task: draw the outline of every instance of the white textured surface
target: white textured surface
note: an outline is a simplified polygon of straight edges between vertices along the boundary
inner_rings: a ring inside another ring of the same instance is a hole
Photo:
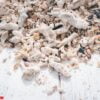
[[[12,50],[6,49],[0,55],[0,97],[1,95],[5,96],[5,100],[61,100],[59,99],[66,100],[100,100],[100,69],[96,67],[97,60],[98,61],[100,61],[100,56],[94,55],[92,60],[90,61],[88,65],[84,64],[81,64],[79,69],[74,70],[70,79],[61,79],[61,86],[64,90],[65,91],[62,95],[62,98],[61,98],[59,93],[57,92],[56,91],[53,95],[49,96],[48,97],[44,91],[46,87],[47,88],[45,84],[44,86],[42,85],[40,86],[34,83],[34,82],[27,84],[25,84],[22,80],[21,75],[22,77],[22,72],[20,68],[16,71],[13,71],[13,66],[12,66],[14,61],[13,56]],[[51,84],[59,84],[58,76],[55,73],[55,77],[54,75],[49,75],[52,81],[51,80]],[[48,75],[53,73],[49,73],[46,71],[42,72]],[[5,59],[8,58],[6,62],[7,63],[3,63],[4,58]],[[13,59],[9,59],[10,56]],[[49,82],[48,84],[50,84]]]

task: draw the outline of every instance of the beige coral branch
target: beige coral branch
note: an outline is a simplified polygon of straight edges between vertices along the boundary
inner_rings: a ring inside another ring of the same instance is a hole
[[[66,65],[64,65],[60,63],[55,62],[51,60],[49,64],[49,65],[53,68],[58,72],[64,76],[66,77],[70,77],[70,73],[69,70]]]
[[[63,39],[59,45],[59,47],[63,46],[64,45],[69,44],[72,40],[78,36],[78,34],[76,33],[74,33],[67,38],[64,39],[64,41]]]

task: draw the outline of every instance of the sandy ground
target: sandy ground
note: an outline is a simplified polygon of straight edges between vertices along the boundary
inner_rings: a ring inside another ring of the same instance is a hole
[[[50,83],[45,84],[47,85],[37,85],[34,81],[25,83],[22,79],[22,72],[20,68],[16,71],[13,71],[13,66],[12,66],[14,62],[14,58],[13,51],[9,49],[5,49],[0,55],[0,96],[4,96],[5,98],[5,100],[41,100],[77,100],[100,100],[100,77],[99,79],[100,73],[100,69],[96,67],[97,62],[100,61],[100,56],[96,55],[97,54],[93,55],[93,56],[91,60],[88,64],[80,64],[80,65],[79,69],[74,70],[72,73],[72,77],[69,79],[61,79],[61,87],[63,88],[64,92],[61,96],[58,92],[56,92],[50,96],[48,96],[45,92],[46,89],[48,84],[50,84]],[[55,73],[55,76],[49,74],[51,74],[46,70],[41,73],[48,75],[46,76],[49,76],[50,80],[52,80],[51,83],[56,84],[58,84],[58,77]]]

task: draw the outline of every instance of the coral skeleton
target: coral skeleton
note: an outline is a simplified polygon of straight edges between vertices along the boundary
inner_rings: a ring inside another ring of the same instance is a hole
[[[75,68],[79,68],[79,66],[80,62],[89,61],[94,53],[96,53],[100,56],[100,0],[0,0],[0,52],[5,48],[9,48],[14,49],[15,60],[16,62],[14,66],[14,70],[18,70],[16,69],[20,68],[22,69],[22,80],[33,81],[34,78],[36,82],[36,83],[40,85],[41,84],[45,84],[45,83],[48,79],[48,77],[40,74],[43,70],[47,69],[48,71],[52,71],[56,72],[58,76],[63,76],[69,78],[72,76],[72,72]],[[49,95],[54,93],[56,91],[63,91],[59,89],[58,89],[57,85],[53,85],[50,90],[47,94]],[[97,65],[99,68],[100,64],[98,61]]]

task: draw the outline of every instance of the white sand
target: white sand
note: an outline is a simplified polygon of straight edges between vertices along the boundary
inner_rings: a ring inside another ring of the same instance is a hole
[[[49,81],[44,85],[40,85],[42,86],[37,85],[34,81],[25,83],[25,81],[24,83],[21,77],[22,75],[22,71],[19,67],[19,69],[15,71],[13,71],[13,66],[12,66],[14,62],[14,58],[13,51],[9,49],[5,49],[0,55],[0,97],[2,94],[5,98],[5,100],[60,100],[60,96],[58,92],[56,92],[52,95],[51,96],[47,96],[45,92],[46,88],[51,85],[54,84],[58,85],[58,78],[57,74],[50,73],[46,70],[41,72],[43,74],[47,74],[45,75],[49,77]],[[61,79],[61,83],[62,87],[63,88],[65,92],[62,96],[63,100],[96,100],[100,100],[100,69],[96,67],[97,61],[100,61],[100,56],[96,55],[93,55],[93,57],[91,61],[90,61],[88,65],[84,64],[80,64],[80,65],[79,69],[73,70],[72,73],[72,77],[69,79]],[[4,64],[3,62],[4,58],[5,60],[7,57],[7,60]],[[11,57],[11,59],[8,58]]]

